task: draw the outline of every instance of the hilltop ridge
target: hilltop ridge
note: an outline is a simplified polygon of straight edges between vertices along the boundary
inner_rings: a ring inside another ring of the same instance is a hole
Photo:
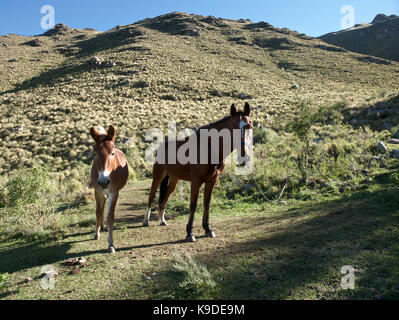
[[[326,34],[320,37],[320,39],[328,43],[339,46],[351,51],[397,61],[399,61],[399,16],[393,15],[378,14],[372,21],[371,23],[366,23],[358,24],[351,28]]]

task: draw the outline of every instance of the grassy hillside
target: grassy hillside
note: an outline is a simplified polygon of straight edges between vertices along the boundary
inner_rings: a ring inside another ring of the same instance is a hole
[[[102,32],[89,29],[76,30],[60,25],[40,36],[24,37],[12,34],[0,37],[0,259],[0,298],[11,299],[174,299],[354,299],[396,299],[399,295],[398,257],[399,161],[396,156],[399,140],[399,62],[384,63],[287,29],[277,29],[265,22],[238,21],[178,13],[173,13]],[[210,223],[218,236],[214,239],[201,238],[202,193],[194,227],[198,241],[190,245],[183,241],[190,197],[189,184],[182,181],[168,203],[166,217],[170,225],[162,229],[153,218],[149,229],[141,227],[147,199],[152,166],[144,161],[146,129],[158,127],[166,133],[168,121],[176,121],[179,129],[196,127],[226,116],[232,101],[242,107],[246,100],[252,105],[254,124],[254,171],[248,176],[235,176],[233,165],[226,168],[213,194]],[[117,127],[116,145],[127,154],[132,178],[122,192],[116,215],[115,255],[106,254],[106,235],[94,242],[94,198],[87,184],[93,154],[89,128],[97,124],[105,126],[112,124]],[[50,263],[58,272],[54,290],[41,290],[41,267]],[[356,269],[356,290],[342,290],[340,270],[346,264]],[[286,185],[280,201],[270,202],[265,198],[275,199]]]
[[[360,24],[348,29],[336,32],[329,33],[320,37],[324,41],[334,45],[339,46],[351,51],[360,53],[391,60],[399,61],[399,16],[394,15],[386,16],[383,14],[378,14],[371,23]],[[380,60],[380,63],[387,63],[385,60],[385,62]]]
[[[266,23],[254,24],[248,21],[235,21],[202,17],[180,13],[174,13],[153,19],[149,19],[103,32],[88,30],[62,30],[61,34],[53,36],[24,37],[16,35],[2,36],[0,40],[9,46],[0,48],[0,86],[1,124],[0,161],[2,173],[12,169],[29,167],[35,163],[50,164],[53,170],[71,170],[80,161],[91,163],[91,140],[87,132],[91,125],[112,123],[118,127],[118,143],[129,138],[141,151],[146,147],[143,137],[147,128],[159,127],[165,130],[168,120],[176,120],[180,128],[198,126],[225,116],[230,104],[241,99],[249,101],[255,109],[253,119],[270,128],[281,129],[284,122],[297,113],[296,105],[303,101],[316,105],[327,105],[343,100],[350,106],[360,106],[396,92],[399,64],[383,65],[361,60],[362,55],[346,52],[290,30],[274,28]],[[88,66],[88,60],[94,56],[115,63],[114,67],[95,68]],[[37,39],[40,46],[30,46],[25,43]]]

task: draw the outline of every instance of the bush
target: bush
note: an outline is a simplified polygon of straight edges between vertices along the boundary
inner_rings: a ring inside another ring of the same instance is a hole
[[[38,168],[34,168],[29,170],[19,172],[7,182],[0,192],[0,207],[13,207],[21,205],[26,205],[35,203],[49,192],[47,184],[48,174],[45,170]]]
[[[254,129],[253,138],[253,143],[256,144],[262,144],[275,143],[278,137],[277,133],[274,131],[270,129],[264,128],[256,128],[258,129]]]
[[[183,281],[179,282],[179,288],[177,291],[177,297],[184,299],[210,299],[214,293],[217,285],[213,278],[211,274],[204,265],[199,264],[188,254],[184,257],[177,254],[175,256],[175,262],[173,265],[174,270],[182,273],[184,277]]]
[[[6,282],[8,274],[6,273],[0,273],[0,292],[5,288],[6,284]]]
[[[390,183],[394,184],[399,186],[399,173],[392,173],[389,178]]]

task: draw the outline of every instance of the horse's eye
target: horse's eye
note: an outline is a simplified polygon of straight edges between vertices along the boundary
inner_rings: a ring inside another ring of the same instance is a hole
[[[115,152],[112,152],[111,155],[112,158],[115,154]]]

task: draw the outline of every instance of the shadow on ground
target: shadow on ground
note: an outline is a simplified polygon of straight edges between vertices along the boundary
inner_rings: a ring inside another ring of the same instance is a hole
[[[301,209],[287,212],[276,217],[266,217],[250,218],[244,222],[255,232],[249,238],[196,256],[196,259],[206,265],[218,280],[218,299],[374,299],[399,299],[399,188],[388,188],[374,192],[362,192],[339,200],[329,201]],[[343,276],[340,272],[343,265],[351,265],[357,270],[356,277],[356,290],[341,290],[340,281]],[[160,274],[161,287],[178,289],[175,276],[170,271],[170,266]]]

